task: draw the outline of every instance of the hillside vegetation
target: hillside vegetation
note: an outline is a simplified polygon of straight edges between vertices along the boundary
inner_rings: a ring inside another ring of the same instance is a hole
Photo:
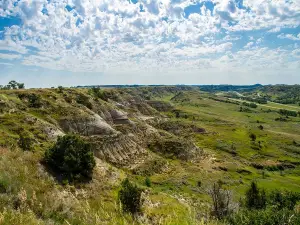
[[[234,98],[231,92],[202,92],[200,87],[176,86],[109,88],[78,88],[24,89],[22,85],[19,89],[0,90],[0,224],[181,224],[260,224],[262,220],[267,224],[290,224],[299,224],[300,160],[300,117],[288,111],[296,111],[282,105],[257,104],[247,100]],[[257,86],[255,90],[247,90],[248,96],[255,96],[261,87]],[[279,212],[276,217],[272,217],[275,211]]]

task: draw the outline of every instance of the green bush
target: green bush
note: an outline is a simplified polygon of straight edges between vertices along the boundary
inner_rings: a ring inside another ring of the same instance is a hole
[[[40,106],[42,105],[40,96],[37,95],[33,93],[29,95],[28,94],[28,99],[29,107],[36,108],[42,107]]]
[[[91,102],[90,102],[88,97],[84,95],[81,94],[76,97],[76,102],[87,107],[87,108],[92,109],[93,106],[92,106]]]
[[[126,178],[122,183],[122,187],[120,191],[119,192],[119,200],[122,206],[123,211],[131,213],[133,215],[137,213],[141,212],[141,196],[142,190],[135,185],[133,184]]]
[[[265,191],[263,189],[259,189],[256,183],[257,182],[252,182],[250,187],[249,188],[246,193],[246,207],[249,209],[262,209],[266,207],[266,203],[267,199]]]
[[[40,108],[42,105],[41,99],[39,95],[37,95],[34,93],[28,93],[30,94],[25,93],[21,93],[17,95],[19,96],[18,97],[22,100],[26,99],[28,103],[28,106],[32,108]]]
[[[80,181],[89,178],[91,178],[93,170],[95,166],[95,161],[94,156],[89,143],[87,143],[79,137],[75,135],[66,135],[62,137],[59,137],[55,145],[51,148],[46,151],[45,154],[44,160],[48,166],[49,166],[55,171],[59,172],[62,176],[62,178],[71,181]]]
[[[279,114],[287,116],[290,116],[297,117],[297,115],[298,115],[296,111],[287,110],[283,109],[280,109],[279,112]]]
[[[151,181],[149,177],[146,177],[145,180],[145,184],[147,187],[151,187]]]
[[[287,191],[280,191],[276,190],[272,192],[271,192],[268,199],[268,204],[275,206],[278,209],[282,209],[286,208],[290,210],[293,210],[296,205],[299,200],[300,202],[300,193],[293,192]]]

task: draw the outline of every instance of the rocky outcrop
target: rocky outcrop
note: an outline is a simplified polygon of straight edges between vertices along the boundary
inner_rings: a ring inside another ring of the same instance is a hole
[[[200,157],[203,155],[203,150],[198,147],[192,142],[188,140],[184,140],[174,136],[169,136],[171,137],[164,137],[156,140],[148,145],[149,149],[152,151],[169,158],[175,158],[187,161]]]
[[[115,134],[116,132],[107,122],[98,115],[96,114],[95,114],[91,116],[81,116],[69,118],[61,119],[60,121],[60,125],[65,132],[74,133],[76,133],[84,136],[99,135],[104,135]]]
[[[138,164],[142,163],[148,154],[147,150],[140,145],[135,142],[130,136],[121,134],[105,136],[94,136],[89,138],[89,141],[93,144],[94,152],[95,156],[101,159],[111,163],[119,167],[127,167],[131,168]]]
[[[110,111],[110,114],[113,121],[113,123],[118,124],[129,124],[130,122],[130,120],[128,118],[126,113],[122,111],[114,109]]]

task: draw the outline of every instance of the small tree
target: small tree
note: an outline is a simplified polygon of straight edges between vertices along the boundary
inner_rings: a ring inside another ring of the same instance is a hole
[[[147,187],[151,187],[151,181],[149,177],[146,177],[145,180],[145,184]]]
[[[8,85],[13,89],[17,89],[18,85],[19,84],[15,81],[13,80],[9,82]]]
[[[209,191],[209,193],[213,201],[212,214],[219,219],[221,219],[228,215],[230,213],[231,193],[229,190],[226,190],[222,189],[222,186],[220,182],[216,183],[214,183],[212,187]]]
[[[25,89],[25,87],[24,83],[19,83],[17,84],[18,88],[19,89]]]
[[[79,181],[84,179],[91,178],[93,170],[95,166],[95,161],[94,156],[89,143],[87,143],[78,136],[74,135],[66,135],[62,137],[59,137],[55,145],[51,148],[46,151],[44,159],[47,164],[55,171],[61,173],[64,179],[68,179],[70,181]]]
[[[248,209],[262,209],[266,207],[266,203],[267,199],[265,191],[262,189],[261,191],[258,187],[256,182],[252,182],[250,187],[249,188],[246,193],[246,205]]]
[[[119,200],[122,206],[123,211],[131,213],[133,215],[140,212],[141,210],[141,196],[142,190],[135,185],[133,184],[126,178],[122,183],[122,187],[120,191],[119,192]]]

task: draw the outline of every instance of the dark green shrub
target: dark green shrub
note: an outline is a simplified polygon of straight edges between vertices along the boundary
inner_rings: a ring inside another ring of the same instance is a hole
[[[18,97],[22,100],[26,99],[28,103],[28,106],[34,108],[38,108],[42,106],[42,104],[40,96],[35,94],[36,93],[28,93],[30,94],[25,93],[21,93],[17,95],[19,96]]]
[[[268,199],[269,201],[267,202],[271,205],[276,206],[277,209],[281,209],[286,208],[290,210],[293,210],[296,205],[299,200],[300,202],[300,193],[293,192],[287,191],[281,191],[277,190],[272,192],[271,192]]]
[[[7,181],[7,180],[0,179],[0,193],[6,193],[8,189],[9,185]]]
[[[198,181],[197,184],[198,187],[201,187],[202,186],[202,182],[200,181]]]
[[[87,108],[92,109],[93,106],[92,106],[91,102],[90,102],[88,97],[84,95],[81,94],[76,97],[76,102],[87,107]]]
[[[256,136],[254,133],[252,133],[248,136],[250,137],[251,141],[255,142],[257,137]]]
[[[55,145],[51,148],[46,151],[44,159],[45,163],[51,167],[55,171],[59,172],[62,176],[62,178],[71,181],[77,181],[84,180],[88,178],[91,178],[93,170],[95,166],[95,161],[94,156],[89,143],[87,143],[78,136],[74,135],[66,135],[62,137],[59,137]]]
[[[287,110],[283,109],[280,109],[279,112],[279,114],[287,116],[290,116],[297,117],[297,115],[298,115],[296,111]]]
[[[133,184],[126,178],[122,183],[122,187],[120,191],[119,192],[119,200],[122,206],[123,211],[131,213],[133,215],[140,212],[141,210],[141,196],[142,190],[135,185]]]
[[[42,106],[41,100],[40,96],[37,95],[33,93],[28,95],[28,99],[29,107],[36,108],[38,108]]]
[[[263,189],[259,189],[256,182],[252,182],[250,187],[249,188],[246,193],[246,207],[249,209],[262,209],[266,207],[266,203],[267,199],[265,191]]]
[[[151,181],[149,177],[146,177],[145,180],[145,184],[147,187],[151,187]]]

